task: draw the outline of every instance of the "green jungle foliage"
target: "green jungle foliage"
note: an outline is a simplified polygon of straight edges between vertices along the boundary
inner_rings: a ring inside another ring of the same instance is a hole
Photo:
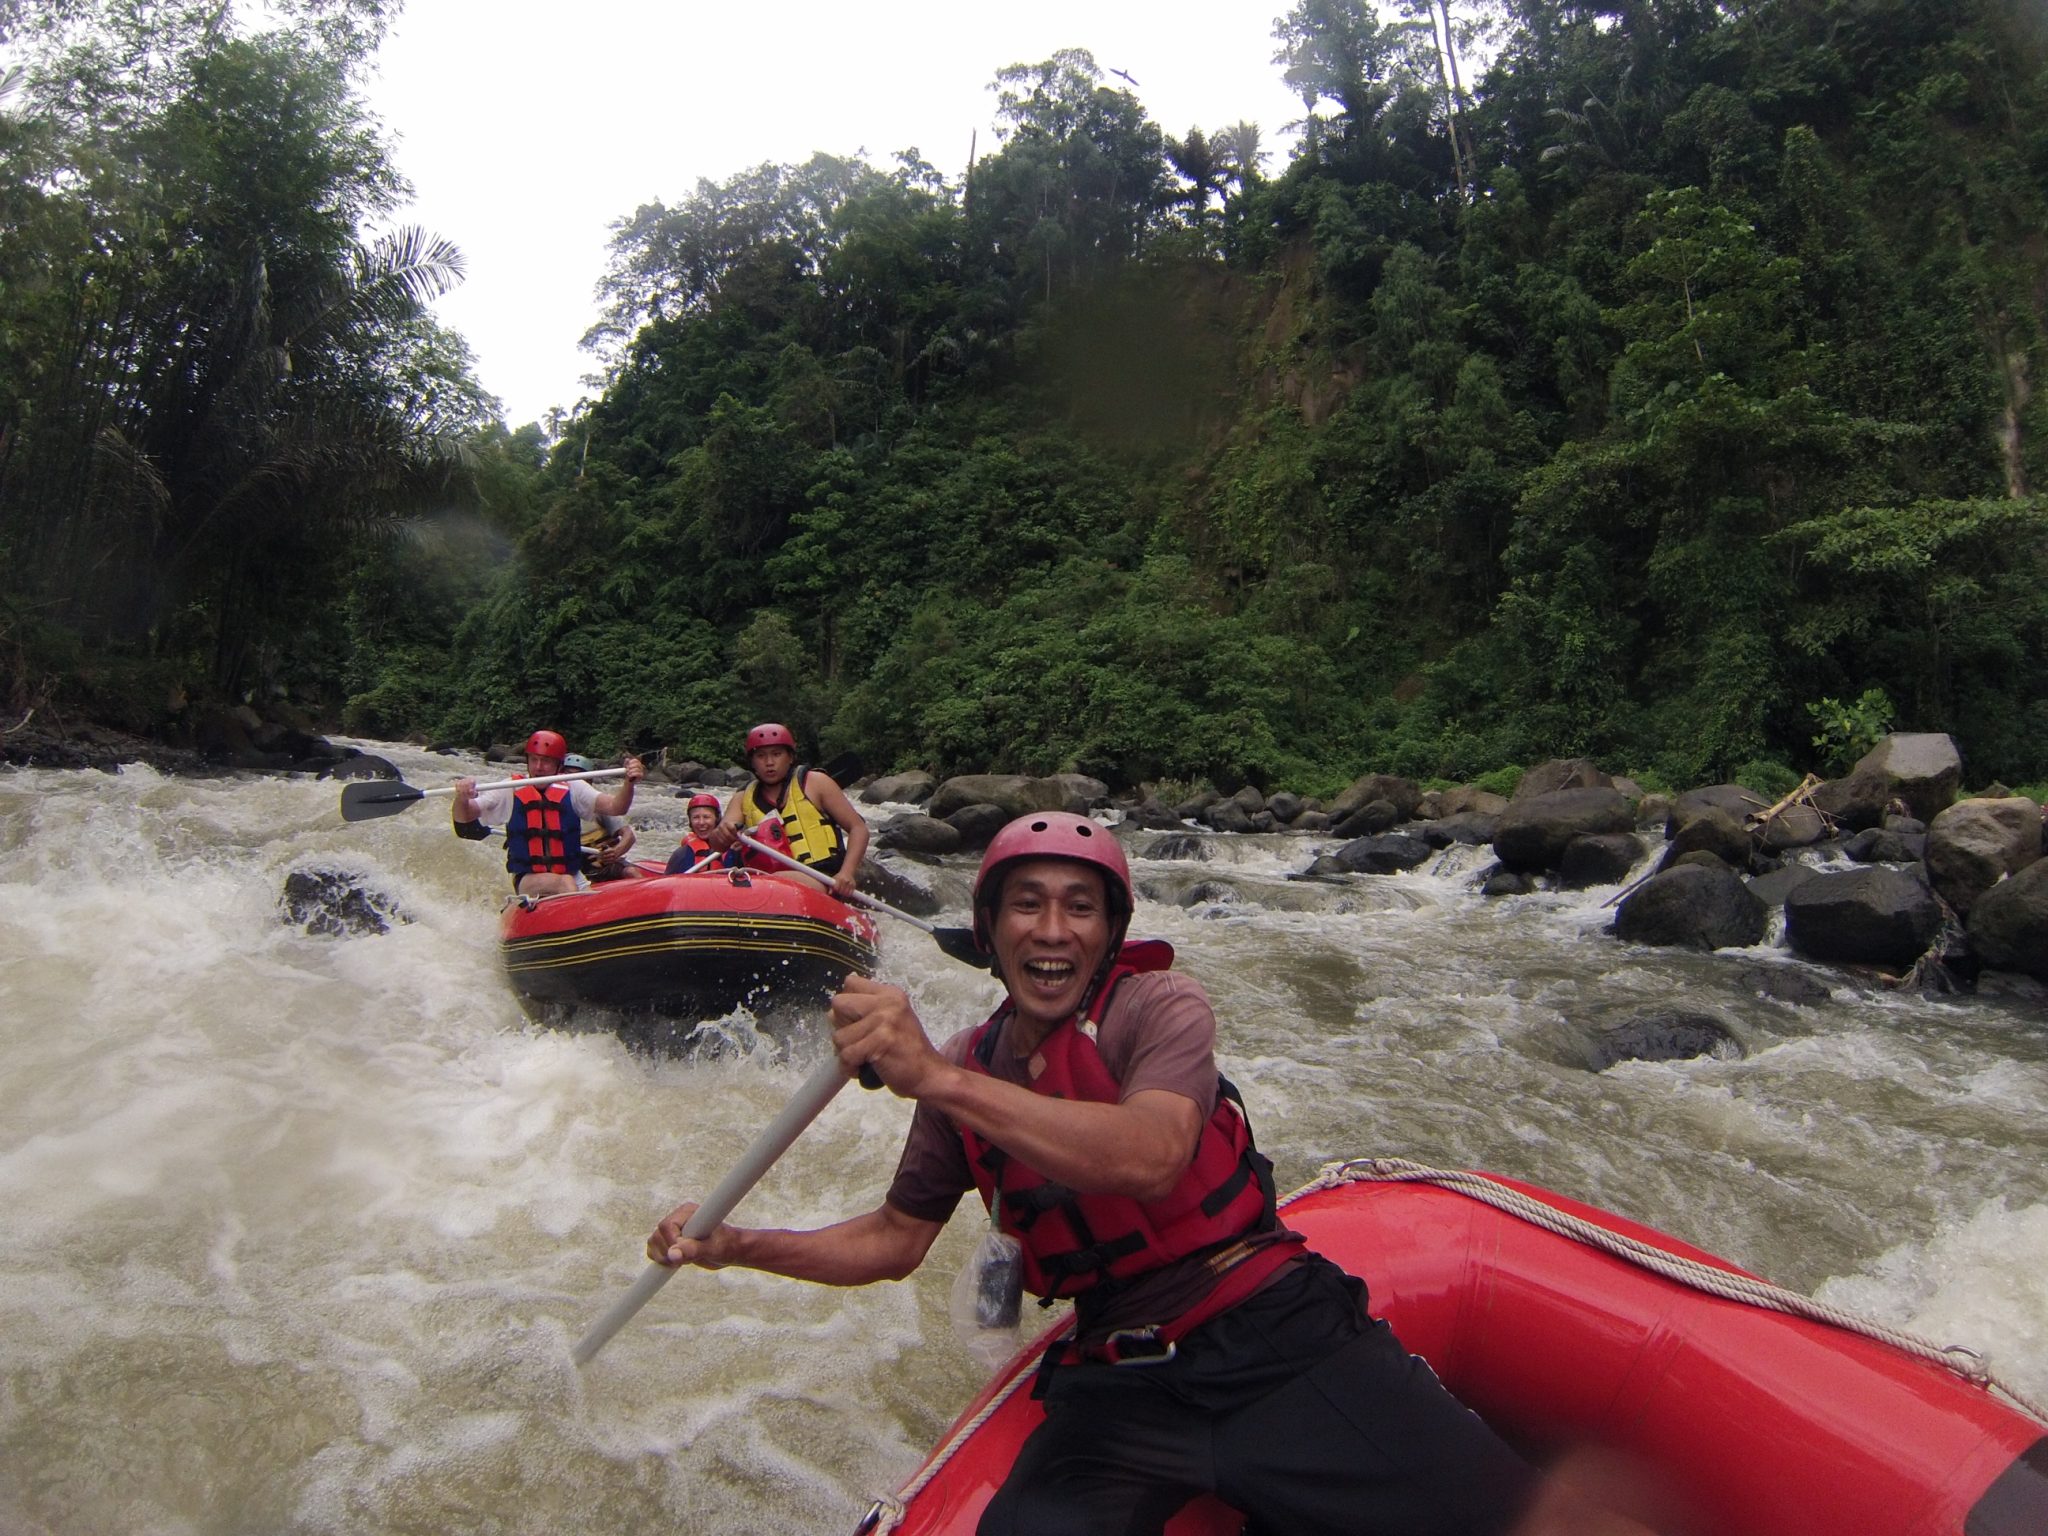
[[[1665,785],[1729,778],[1778,793],[1887,728],[1953,732],[1973,781],[2039,781],[2048,758],[2048,10],[2028,0],[1300,0],[1274,22],[1274,64],[1305,104],[1298,145],[1279,167],[1250,122],[1168,133],[1078,48],[998,72],[999,145],[954,183],[915,155],[758,166],[618,220],[591,345],[609,381],[594,403],[509,433],[426,305],[462,272],[458,253],[418,231],[365,241],[404,190],[356,92],[385,20],[376,0],[293,0],[253,33],[74,0],[17,23],[33,62],[0,109],[0,646],[14,707],[90,696],[96,678],[299,697],[354,731],[484,744],[552,724],[594,753],[630,747],[727,762],[751,720],[782,717],[820,755],[858,749],[870,768],[1010,769],[1327,790],[1368,768],[1493,783],[1508,765],[1581,751]]]

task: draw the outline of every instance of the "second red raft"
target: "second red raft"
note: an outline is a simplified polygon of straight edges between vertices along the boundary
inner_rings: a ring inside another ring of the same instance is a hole
[[[508,978],[524,1004],[548,1022],[589,1022],[590,1015],[637,1043],[665,1049],[679,1042],[675,1025],[719,1018],[742,1006],[753,1011],[811,1009],[836,990],[849,973],[872,975],[877,961],[874,919],[810,882],[742,869],[668,876],[647,865],[630,875],[565,895],[508,902],[501,921],[501,953]]]

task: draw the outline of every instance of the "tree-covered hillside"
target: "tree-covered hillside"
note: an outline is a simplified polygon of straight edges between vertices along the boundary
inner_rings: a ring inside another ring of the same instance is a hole
[[[1084,769],[1122,783],[1161,775],[1320,789],[1369,767],[1455,778],[1566,751],[1674,781],[1774,777],[1879,723],[1955,733],[1974,782],[2048,776],[2048,344],[2048,13],[2034,0],[1405,0],[1302,0],[1274,22],[1274,64],[1305,103],[1296,148],[1281,166],[1253,124],[1158,125],[1080,49],[999,73],[999,143],[955,183],[915,157],[760,166],[619,219],[593,336],[610,384],[587,410],[514,435],[449,409],[477,395],[459,348],[417,309],[351,299],[426,257],[397,288],[416,307],[454,258],[349,243],[397,180],[374,141],[350,136],[349,75],[375,41],[323,32],[192,42],[189,83],[85,133],[43,82],[13,115],[0,234],[0,581],[15,702],[122,658],[190,686],[293,688],[364,732],[484,742],[554,723],[585,744],[728,759],[744,722],[777,715],[825,753],[856,747],[872,767]],[[326,130],[262,139],[275,173],[232,208],[99,182],[65,166],[188,164],[239,119],[286,67],[329,81]],[[283,314],[335,317],[296,326],[292,368],[275,363]],[[106,312],[61,315],[79,271]],[[301,0],[314,21],[376,10]],[[351,408],[396,436],[350,434]]]

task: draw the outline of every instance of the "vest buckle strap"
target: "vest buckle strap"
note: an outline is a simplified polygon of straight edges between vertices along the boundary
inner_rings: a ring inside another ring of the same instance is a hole
[[[1177,1340],[1161,1337],[1162,1330],[1158,1324],[1114,1330],[1088,1352],[1110,1364],[1120,1366],[1150,1366],[1164,1364],[1174,1359],[1177,1353]]]

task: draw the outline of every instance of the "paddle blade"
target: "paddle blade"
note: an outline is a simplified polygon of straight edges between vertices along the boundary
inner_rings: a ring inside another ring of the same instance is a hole
[[[951,958],[984,970],[991,968],[992,956],[983,952],[976,943],[970,929],[951,927],[934,927],[930,932],[942,951]]]
[[[340,804],[341,815],[345,821],[356,822],[395,814],[423,798],[423,792],[401,782],[368,780],[348,783],[343,787]]]

